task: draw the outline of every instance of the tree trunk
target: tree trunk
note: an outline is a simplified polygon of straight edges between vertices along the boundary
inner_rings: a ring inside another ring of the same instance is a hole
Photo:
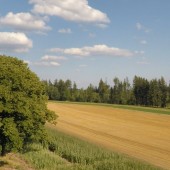
[[[6,144],[2,144],[1,147],[2,145],[1,156],[5,156],[6,155],[6,151],[5,147],[6,149]]]

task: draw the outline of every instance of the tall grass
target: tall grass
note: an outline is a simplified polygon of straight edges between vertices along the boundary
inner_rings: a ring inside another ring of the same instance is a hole
[[[24,157],[38,170],[158,170],[159,168],[154,167],[145,163],[140,162],[134,159],[131,159],[125,156],[106,150],[94,145],[71,136],[62,133],[51,127],[47,127],[48,132],[50,137],[49,143],[53,146],[53,152],[50,151],[47,145],[44,147],[39,144],[33,144],[29,146],[28,152],[23,153]]]

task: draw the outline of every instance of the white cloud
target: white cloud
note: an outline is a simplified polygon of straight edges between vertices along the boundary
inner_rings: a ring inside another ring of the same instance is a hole
[[[50,62],[49,61],[50,65],[55,66],[60,66],[60,64],[56,62]]]
[[[67,34],[71,34],[72,32],[70,28],[66,29],[61,29],[57,31],[60,33]]]
[[[26,63],[30,65],[37,66],[47,66],[45,67],[56,66],[54,67],[59,66],[60,66],[60,63],[57,62],[57,60],[65,60],[65,58],[61,56],[62,57],[54,56],[49,56],[45,55],[47,56],[42,57],[41,60],[32,62],[27,60],[24,60],[24,63]]]
[[[31,63],[29,60],[24,60],[24,63],[28,64],[32,64]]]
[[[110,21],[106,14],[98,10],[93,8],[90,6],[89,5],[87,0],[30,0],[28,1],[32,4],[34,4],[33,12],[45,15],[57,16],[62,18],[66,20],[77,22],[81,22],[100,23],[104,23],[106,24],[110,22]]]
[[[70,48],[64,49],[56,48],[56,49],[54,48],[49,51],[54,52],[58,52],[63,53],[68,55],[79,56],[116,56],[129,57],[134,55],[134,53],[128,50],[124,49],[117,48],[113,47],[109,47],[106,45],[95,45],[91,47],[87,46],[80,48]]]
[[[57,62],[52,61],[48,62],[49,61],[45,62],[47,61],[38,61],[40,62],[35,62],[31,63],[31,65],[40,66],[48,66],[46,67],[53,66],[59,66],[61,65]]]
[[[0,32],[0,50],[5,51],[23,52],[27,52],[31,47],[32,49],[33,44],[31,40],[23,33],[7,32]]]
[[[77,56],[86,56],[90,55],[89,51],[84,49],[85,48],[87,48],[85,47],[83,48],[76,48],[64,49],[64,54],[72,55]]]
[[[54,61],[63,60],[67,60],[67,58],[63,56],[56,56],[46,55],[42,57],[41,60],[46,61]]]
[[[31,62],[24,61],[31,65],[38,66],[43,66],[48,67],[52,66],[56,67],[60,66],[60,63],[58,63],[59,59],[60,61],[63,60],[63,61],[67,60],[67,58],[63,56],[57,56],[47,55],[43,56],[39,61]]]
[[[1,17],[0,20],[0,25],[12,28],[11,27],[17,30],[28,31],[43,31],[50,30],[50,26],[49,28],[44,21],[48,19],[46,17],[39,19],[41,18],[36,17],[29,13],[17,13],[15,14],[11,12],[9,12],[5,17]]]

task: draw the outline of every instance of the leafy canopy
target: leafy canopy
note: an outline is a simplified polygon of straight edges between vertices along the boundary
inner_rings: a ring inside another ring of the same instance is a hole
[[[46,134],[44,126],[46,121],[55,122],[56,116],[53,112],[50,112],[47,108],[47,96],[45,95],[45,91],[44,86],[35,73],[32,72],[24,62],[16,58],[4,56],[0,56],[0,151],[2,156],[9,152],[14,150],[18,150],[22,149],[25,144],[34,141],[41,141],[45,138]]]

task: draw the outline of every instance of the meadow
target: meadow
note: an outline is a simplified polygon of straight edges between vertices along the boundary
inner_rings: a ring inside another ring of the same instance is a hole
[[[82,102],[71,102],[63,101],[65,102],[61,101],[53,101],[53,103],[57,103],[74,104],[86,105],[99,106],[103,106],[115,108],[123,109],[140,111],[147,112],[151,113],[164,114],[170,115],[170,106],[165,107],[167,108],[151,107],[143,106],[127,105],[114,104],[98,103]]]
[[[12,153],[3,158],[0,159],[0,169],[31,170],[155,170],[170,169],[170,122],[169,109],[151,108],[132,106],[86,103],[56,102],[48,102],[48,108],[56,112],[59,117],[57,125],[47,124],[46,129],[49,136],[49,142],[44,144],[36,143],[29,144],[22,153]]]
[[[28,151],[23,154],[24,158],[37,170],[145,170],[161,170],[155,167],[139,161],[135,159],[129,158],[124,155],[115,153],[106,149],[87,142],[74,137],[59,131],[52,125],[47,125],[48,134],[50,135],[52,143],[55,147],[55,149],[53,152],[49,151],[48,146],[44,147],[39,144],[32,144],[28,147]]]

